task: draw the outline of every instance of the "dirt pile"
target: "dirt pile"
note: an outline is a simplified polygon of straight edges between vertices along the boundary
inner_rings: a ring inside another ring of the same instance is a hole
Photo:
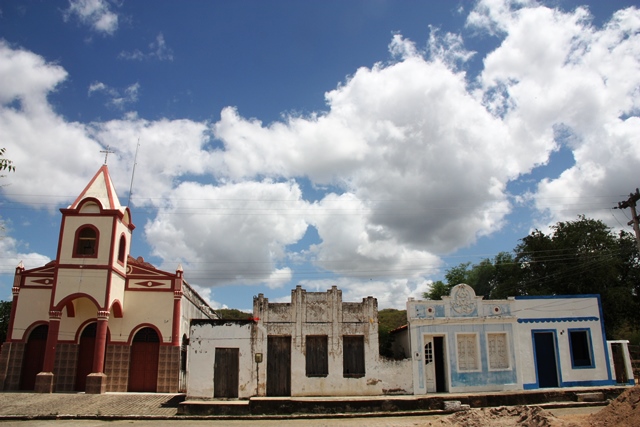
[[[463,425],[473,427],[481,427],[490,425],[497,426],[513,426],[552,427],[548,419],[554,416],[539,407],[516,406],[514,407],[506,407],[488,408],[475,411],[460,412],[453,415],[451,418],[455,425]]]
[[[621,427],[640,427],[640,385],[636,385],[623,393],[616,399],[600,411],[590,416],[587,420],[589,427],[608,427],[612,426]]]
[[[536,406],[521,406],[474,409],[459,412],[442,418],[434,422],[427,423],[426,426],[439,427],[482,427],[486,426],[505,427],[640,427],[640,385],[627,390],[608,405],[596,413],[588,416],[572,415],[557,417],[548,411]]]
[[[427,425],[435,427],[462,426],[469,427],[483,427],[487,426],[504,427],[514,427],[518,426],[529,427],[579,427],[578,424],[562,421],[549,412],[537,406],[515,406],[511,407],[502,407],[475,409],[458,412]]]

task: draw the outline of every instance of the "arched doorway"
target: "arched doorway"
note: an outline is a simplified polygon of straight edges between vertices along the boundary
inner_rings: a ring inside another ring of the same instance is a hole
[[[131,347],[129,379],[128,384],[128,391],[133,392],[155,392],[157,388],[158,362],[160,341],[156,331],[152,328],[147,327],[140,330],[135,334]]]
[[[39,325],[30,332],[25,348],[21,373],[20,390],[34,390],[36,377],[38,373],[42,371],[48,333],[48,325]]]
[[[86,384],[86,377],[92,372],[94,356],[97,325],[98,323],[94,322],[87,325],[84,329],[79,340],[77,365],[76,372],[76,378],[75,391],[84,391]]]

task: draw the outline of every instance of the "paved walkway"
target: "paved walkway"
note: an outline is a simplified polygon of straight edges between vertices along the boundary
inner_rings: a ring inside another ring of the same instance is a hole
[[[203,419],[246,419],[252,416],[222,416],[204,417],[177,415],[179,404],[185,400],[185,394],[134,393],[108,393],[100,395],[79,393],[57,393],[47,394],[20,392],[1,392],[0,397],[0,421],[39,419],[97,419],[108,420],[123,419],[138,420]],[[581,405],[574,400],[556,399],[548,392],[539,392],[535,393],[519,391],[515,392],[480,393],[474,395],[446,394],[447,399],[454,400],[463,398],[486,399],[492,395],[497,399],[509,395],[519,395],[528,396],[527,401],[517,404],[534,404],[549,408],[554,407],[569,407]],[[385,409],[381,407],[379,412],[339,414],[299,412],[294,415],[279,415],[253,416],[260,419],[273,419],[294,417],[303,418],[331,416],[346,417],[379,416],[384,414]],[[336,400],[349,401],[349,397],[335,397],[331,398],[279,398],[295,401]],[[393,411],[394,416],[425,414],[441,411]],[[573,393],[577,391],[586,391],[607,390],[602,388],[565,389],[560,393]],[[374,397],[358,397],[357,400],[387,400],[389,396],[376,396]],[[413,400],[425,398],[420,396],[395,396],[400,400]],[[550,398],[541,402],[538,393]],[[491,406],[499,406],[505,403],[491,402]],[[257,400],[279,399],[277,398],[253,398]],[[612,389],[618,394],[625,388]],[[440,399],[446,395],[439,395]]]
[[[50,416],[64,418],[68,416],[125,416],[160,417],[171,417],[176,415],[178,404],[185,399],[183,394],[131,393],[109,393],[101,395],[78,393],[54,393],[50,394],[11,392],[2,392],[0,396],[0,420],[22,416],[26,418]]]

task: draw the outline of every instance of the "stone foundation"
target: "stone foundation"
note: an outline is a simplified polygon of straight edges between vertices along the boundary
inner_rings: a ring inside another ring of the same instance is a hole
[[[56,378],[55,391],[58,392],[71,392],[75,390],[77,361],[78,353],[78,345],[69,343],[58,343],[56,347],[56,355],[54,365],[54,373]]]
[[[52,393],[54,390],[55,377],[53,373],[49,372],[42,372],[36,375],[35,387],[34,392],[39,393]]]
[[[131,346],[127,345],[112,345],[107,346],[104,371],[107,376],[107,391],[112,392],[126,392],[128,385],[130,353]]]
[[[25,344],[17,342],[5,342],[0,349],[0,390],[9,391],[19,390],[20,386],[20,380]]]
[[[177,393],[179,389],[180,367],[180,346],[160,346],[159,351],[157,387],[157,392],[162,393]]]
[[[102,394],[106,393],[107,389],[107,376],[103,373],[92,373],[87,376],[86,380],[85,393],[88,394]]]

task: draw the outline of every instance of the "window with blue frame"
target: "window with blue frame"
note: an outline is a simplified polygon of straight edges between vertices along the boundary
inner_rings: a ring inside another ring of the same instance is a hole
[[[590,330],[588,329],[569,329],[568,331],[572,365],[573,368],[594,368],[593,354],[591,341]]]

